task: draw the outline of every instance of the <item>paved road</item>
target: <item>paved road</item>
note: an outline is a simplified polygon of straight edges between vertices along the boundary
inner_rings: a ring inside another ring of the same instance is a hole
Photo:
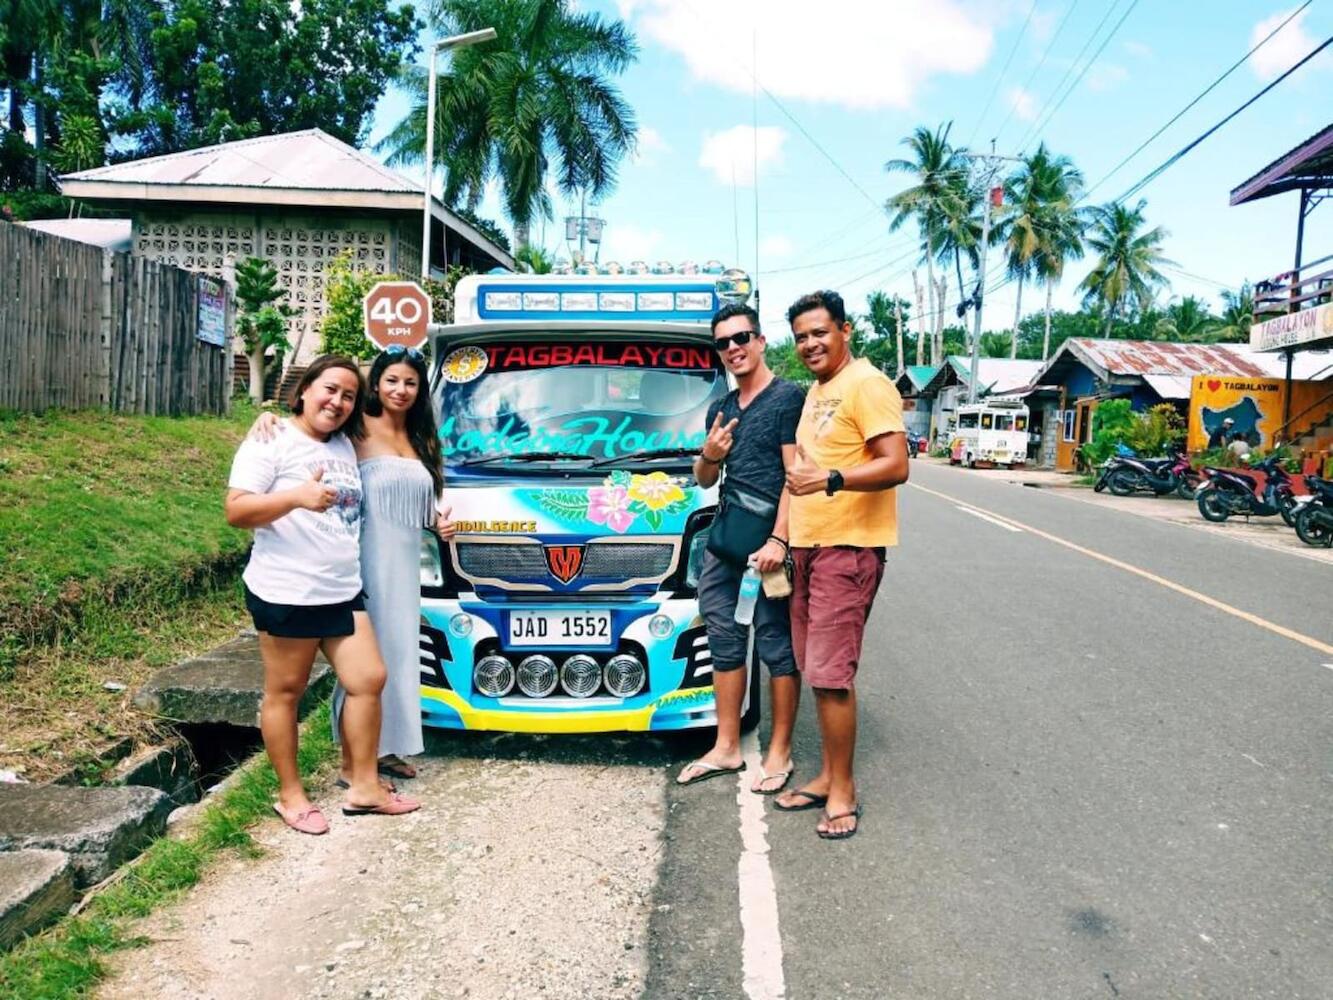
[[[651,928],[648,997],[933,998],[1325,998],[1333,995],[1333,870],[1329,854],[1333,812],[1333,569],[1317,561],[923,463],[899,499],[904,531],[872,618],[861,684],[860,788],[866,812],[860,836],[840,845],[816,840],[813,814],[768,813],[743,833],[736,784],[723,780],[667,792],[666,847]],[[813,712],[805,711],[798,726],[798,765],[808,777],[818,768]]]

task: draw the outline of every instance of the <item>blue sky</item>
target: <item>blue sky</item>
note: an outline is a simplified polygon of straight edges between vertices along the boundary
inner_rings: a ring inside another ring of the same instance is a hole
[[[583,0],[582,7],[629,20],[642,48],[640,59],[619,81],[641,128],[639,154],[622,168],[619,186],[596,209],[607,221],[602,260],[721,260],[758,271],[762,316],[770,337],[785,331],[784,308],[797,295],[820,286],[839,289],[855,312],[876,287],[911,298],[914,233],[910,226],[890,235],[881,203],[907,181],[882,169],[885,160],[905,154],[900,140],[917,125],[954,121],[952,140],[983,150],[994,136],[999,153],[1030,151],[1039,140],[1074,159],[1092,186],[1290,13],[1298,2],[1139,0],[988,0],[820,0]],[[1325,51],[1143,190],[1149,221],[1166,227],[1172,296],[1200,295],[1216,308],[1221,287],[1273,275],[1291,265],[1298,197],[1295,193],[1231,209],[1229,190],[1329,122],[1333,59]],[[1090,194],[1095,203],[1116,197],[1165,159],[1238,106],[1333,33],[1333,1],[1318,0],[1144,151]],[[1309,217],[1305,259],[1333,253],[1333,205]],[[1013,321],[1014,285],[987,296],[985,327],[998,330]],[[557,222],[545,226],[545,246],[564,253],[562,217],[578,203],[556,194]],[[1074,307],[1087,265],[1075,263],[1056,295],[1057,306]],[[405,109],[400,94],[381,101],[372,141]],[[1032,287],[1024,292],[1024,314],[1041,309],[1045,293]],[[493,192],[483,203],[483,214],[503,218]],[[758,261],[753,161],[758,151]],[[753,66],[765,93],[752,103]]]

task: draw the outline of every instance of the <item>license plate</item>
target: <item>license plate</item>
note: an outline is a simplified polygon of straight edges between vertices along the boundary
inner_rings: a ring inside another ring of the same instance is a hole
[[[509,613],[509,645],[517,647],[530,647],[607,645],[611,644],[611,616],[609,612],[569,612],[515,611]]]
[[[1010,453],[1006,450],[1000,450],[995,452],[995,457],[999,462],[1007,461]]]

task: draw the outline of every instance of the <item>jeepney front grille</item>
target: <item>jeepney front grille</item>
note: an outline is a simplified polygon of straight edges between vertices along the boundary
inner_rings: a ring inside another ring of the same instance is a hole
[[[558,584],[548,568],[541,543],[527,539],[513,542],[458,542],[455,546],[455,561],[460,574],[474,582],[484,582],[504,588],[548,590]],[[619,581],[630,587],[633,582],[660,581],[672,571],[676,557],[677,545],[659,540],[638,542],[616,541],[591,541],[584,547],[583,562],[574,586],[583,580],[601,590],[614,589]]]
[[[588,577],[615,579],[624,579],[665,576],[672,566],[675,547],[669,544],[607,542],[588,544],[586,551],[583,574]]]
[[[459,543],[456,548],[459,571],[470,578],[510,580],[531,580],[547,575],[541,545],[530,542],[515,543]]]

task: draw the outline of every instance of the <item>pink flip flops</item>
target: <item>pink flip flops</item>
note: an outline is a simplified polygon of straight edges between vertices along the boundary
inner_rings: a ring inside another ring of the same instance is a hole
[[[301,811],[285,810],[279,802],[273,802],[273,809],[290,828],[300,833],[311,835],[322,835],[329,832],[329,825],[326,819],[318,807],[313,805]]]
[[[358,806],[344,802],[342,809],[344,816],[379,815],[397,816],[413,812],[421,808],[421,802],[397,793],[391,793],[385,802],[377,806],[371,807]]]

